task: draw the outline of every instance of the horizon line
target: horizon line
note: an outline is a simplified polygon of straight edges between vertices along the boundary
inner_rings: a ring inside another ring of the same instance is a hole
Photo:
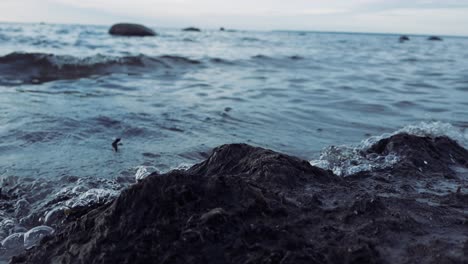
[[[196,27],[201,29],[210,30],[215,30],[219,31],[220,27],[224,27],[226,31],[233,30],[237,31],[258,32],[286,32],[321,33],[344,34],[352,34],[375,35],[392,35],[399,36],[404,35],[421,37],[436,36],[452,38],[468,38],[468,35],[457,35],[452,34],[448,35],[442,34],[418,33],[390,32],[364,31],[342,31],[338,30],[302,29],[280,29],[282,28],[274,29],[250,29],[230,28],[222,26],[216,27],[199,27],[195,25],[187,25],[186,27]],[[69,23],[64,22],[28,21],[6,21],[0,20],[0,24],[18,24],[41,25],[41,24],[48,25],[69,25],[92,26],[106,26],[110,27],[115,24],[120,23],[132,23],[144,25],[149,27],[165,29],[183,29],[184,27],[160,27],[156,26],[151,23],[140,23],[136,22],[124,21],[116,22],[112,24],[104,23],[95,23],[77,22]]]

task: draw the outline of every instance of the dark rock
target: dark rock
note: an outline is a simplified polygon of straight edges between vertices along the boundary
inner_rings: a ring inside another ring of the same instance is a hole
[[[434,177],[409,177],[420,172],[418,165],[420,160],[435,162],[431,172],[441,175],[452,173],[451,166],[467,166],[468,152],[450,139],[418,137],[403,134],[379,141],[368,152],[383,155],[394,153],[401,155],[403,165],[373,172],[363,172],[358,176],[339,178],[330,172],[311,166],[309,162],[273,151],[241,144],[224,145],[215,149],[208,159],[186,171],[174,171],[164,175],[150,176],[126,190],[112,203],[95,208],[79,216],[52,237],[46,237],[40,245],[12,259],[11,263],[200,263],[416,263],[463,263],[468,260],[465,254],[467,241],[459,236],[466,233],[466,195],[462,189],[447,196],[417,191],[419,187],[430,184]],[[463,184],[462,180],[454,179],[452,184]],[[397,174],[404,169],[407,177]],[[413,188],[396,188],[408,184]]]
[[[124,36],[136,36],[140,37],[147,36],[156,36],[157,34],[151,29],[142,25],[136,24],[124,23],[120,23],[112,26],[109,31],[109,34],[113,35]]]
[[[387,155],[393,153],[405,158],[394,167],[394,174],[403,174],[409,171],[419,170],[420,172],[443,173],[445,177],[452,177],[455,173],[452,169],[452,165],[458,165],[468,167],[468,151],[459,145],[454,141],[446,137],[437,137],[433,138],[427,137],[418,137],[406,134],[399,134],[389,138],[383,139],[369,149],[369,153],[376,153],[380,155]]]
[[[183,31],[194,32],[200,32],[202,31],[198,28],[192,27],[187,27],[189,28],[184,28]]]
[[[222,27],[221,26],[220,31],[225,31],[225,29],[226,28]]]
[[[400,36],[399,41],[399,42],[403,42],[411,40],[410,39],[408,36],[404,35],[402,36]]]
[[[437,36],[431,36],[427,38],[429,39],[427,40],[432,41],[442,41],[443,39]]]

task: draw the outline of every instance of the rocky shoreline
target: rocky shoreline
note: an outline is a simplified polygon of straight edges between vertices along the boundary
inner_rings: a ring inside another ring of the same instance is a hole
[[[405,134],[399,134],[379,141],[362,154],[399,155],[400,161],[391,167],[357,173],[347,177],[336,176],[333,172],[314,167],[307,161],[272,151],[243,144],[224,145],[215,149],[207,160],[187,170],[176,170],[163,175],[153,174],[123,191],[113,202],[76,213],[67,219],[54,235],[45,237],[39,245],[12,259],[11,263],[240,263],[466,263],[468,259],[468,185],[468,151],[447,137],[421,137]]]

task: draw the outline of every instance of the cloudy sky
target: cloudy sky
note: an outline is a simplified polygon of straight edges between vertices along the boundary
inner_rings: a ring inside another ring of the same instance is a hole
[[[0,0],[0,20],[14,22],[40,22],[94,24],[109,24],[122,21],[138,22],[158,27],[175,27],[196,26],[206,28],[217,28],[221,26],[230,28],[268,30],[279,29],[333,31],[436,34],[447,35],[468,35],[468,0],[309,0]]]

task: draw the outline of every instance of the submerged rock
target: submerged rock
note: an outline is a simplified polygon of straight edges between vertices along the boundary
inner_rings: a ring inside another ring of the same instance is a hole
[[[194,32],[200,32],[202,31],[198,28],[193,27],[190,27],[182,29],[183,31]]]
[[[341,178],[328,171],[312,166],[306,161],[269,150],[242,144],[226,145],[216,148],[207,160],[185,171],[179,170],[154,177],[148,177],[124,191],[112,204],[105,204],[82,215],[53,236],[22,255],[12,259],[11,263],[225,263],[436,263],[444,262],[462,263],[468,260],[465,254],[468,241],[462,234],[466,234],[466,184],[452,169],[455,165],[468,169],[468,152],[451,139],[420,137],[403,134],[379,141],[367,151],[385,156],[389,153],[401,154],[401,161],[392,167]],[[434,183],[448,180],[461,189],[447,195],[421,190]],[[424,163],[435,163],[425,171],[419,168]]]
[[[137,24],[125,23],[120,23],[112,26],[109,30],[109,34],[113,35],[124,36],[137,36],[141,37],[146,36],[156,36],[157,34],[151,29],[145,26]]]

